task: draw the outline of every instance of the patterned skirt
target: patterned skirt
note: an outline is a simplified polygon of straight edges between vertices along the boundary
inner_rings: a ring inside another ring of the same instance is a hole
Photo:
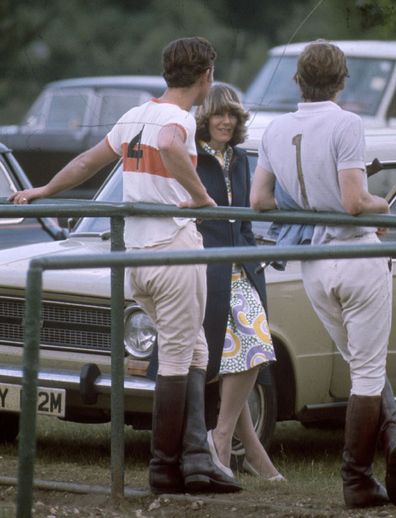
[[[226,333],[219,373],[221,375],[246,371],[259,365],[263,365],[276,360],[274,349],[265,312],[256,289],[252,285],[243,270],[233,272],[231,282],[231,291],[230,310],[228,318]]]

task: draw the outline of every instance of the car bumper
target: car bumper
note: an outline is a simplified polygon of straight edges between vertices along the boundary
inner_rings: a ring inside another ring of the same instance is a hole
[[[65,389],[68,391],[79,392],[93,391],[97,395],[110,395],[112,387],[111,376],[107,374],[100,373],[95,379],[87,380],[83,373],[83,368],[80,373],[62,370],[40,369],[37,375],[38,386]],[[124,395],[130,397],[152,398],[154,392],[155,382],[147,378],[136,376],[126,375],[124,379]],[[18,366],[0,366],[0,384],[2,383],[22,385],[23,377],[23,369]]]

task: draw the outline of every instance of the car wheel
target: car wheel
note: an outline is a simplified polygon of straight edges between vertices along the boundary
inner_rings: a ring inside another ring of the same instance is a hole
[[[257,383],[249,397],[249,406],[255,430],[264,448],[268,449],[272,439],[277,418],[277,408],[276,389],[275,385],[272,381],[270,384],[263,384]],[[235,434],[233,439],[232,450],[232,455],[234,456],[233,463],[239,464],[239,461],[243,456],[245,452],[242,443]]]
[[[0,412],[0,443],[11,442],[15,440],[18,435],[19,431],[19,414],[11,412]]]

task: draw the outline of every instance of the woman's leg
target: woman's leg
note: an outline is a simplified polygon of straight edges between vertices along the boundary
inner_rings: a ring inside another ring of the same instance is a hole
[[[248,463],[264,478],[271,478],[279,475],[279,473],[271,461],[266,451],[260,441],[254,428],[248,402],[246,401],[236,425],[235,431],[244,446],[245,452],[245,457]]]
[[[221,383],[221,401],[217,424],[216,428],[213,431],[213,438],[220,461],[229,468],[231,455],[232,439],[238,419],[257,378],[259,366],[240,373],[223,375]]]
[[[236,374],[223,375],[221,386],[221,401],[217,424],[216,428],[212,431],[217,452],[220,460],[225,466],[229,467],[231,458],[232,440],[235,431],[245,448],[246,459],[257,472],[265,478],[270,478],[279,475],[279,473],[274,466],[255,432],[248,404],[248,398],[250,393],[253,388],[257,378],[259,367]]]

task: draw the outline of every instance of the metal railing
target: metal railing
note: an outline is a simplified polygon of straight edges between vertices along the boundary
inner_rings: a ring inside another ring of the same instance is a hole
[[[126,266],[147,266],[244,261],[299,260],[333,258],[378,257],[383,256],[396,257],[396,242],[360,245],[323,245],[270,247],[266,246],[229,248],[215,248],[200,250],[151,252],[143,251],[124,252],[123,235],[124,216],[134,215],[191,217],[201,219],[217,219],[271,221],[279,223],[350,225],[396,228],[396,216],[386,215],[363,215],[356,217],[338,213],[331,213],[276,211],[258,212],[250,209],[221,207],[200,209],[182,209],[172,206],[141,203],[137,204],[109,203],[75,200],[64,202],[45,200],[28,205],[0,204],[0,217],[25,217],[94,216],[111,218],[111,253],[48,257],[39,257],[31,260],[27,276],[23,374],[18,471],[17,518],[27,518],[31,516],[36,437],[37,377],[39,364],[40,324],[43,273],[47,270],[111,267],[111,337],[112,341],[111,366],[112,385],[111,398],[111,464],[112,482],[111,493],[114,501],[124,496],[124,404],[123,400],[124,370],[123,320],[124,288],[123,272]]]

